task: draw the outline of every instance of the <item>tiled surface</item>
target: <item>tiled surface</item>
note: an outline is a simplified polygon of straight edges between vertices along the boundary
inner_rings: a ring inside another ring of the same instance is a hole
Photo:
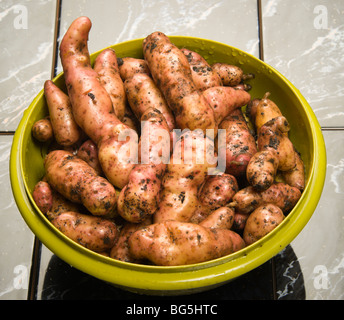
[[[88,0],[81,1],[64,1],[62,6],[60,36],[61,38],[73,20],[78,16],[86,15],[92,20],[92,29],[90,34],[89,49],[91,53],[110,45],[128,40],[144,37],[155,31],[161,31],[168,35],[180,35],[200,37],[226,43],[258,56],[257,6],[255,0],[224,1],[214,0],[201,1],[197,0],[186,0],[176,1],[164,0],[144,1],[130,0],[122,1],[102,0],[98,1]],[[59,63],[59,72],[61,68]]]
[[[0,94],[1,98],[0,103],[0,131],[14,131],[17,127],[20,121],[23,112],[41,89],[45,80],[50,78],[51,72],[54,37],[55,15],[56,4],[54,0],[18,1],[6,0],[0,2],[0,44],[1,42],[0,53],[1,62],[0,69]]]
[[[344,248],[343,241],[344,214],[342,210],[344,199],[344,168],[344,106],[342,100],[344,84],[344,6],[341,0],[314,1],[310,0],[262,0],[262,15],[264,60],[276,68],[296,85],[307,99],[322,125],[327,151],[327,174],[324,190],[318,206],[308,224],[286,249],[258,269],[226,285],[207,293],[192,296],[191,299],[205,299],[209,297],[219,299],[327,299],[344,300]],[[29,278],[34,237],[21,217],[12,196],[9,179],[8,164],[13,132],[17,128],[23,111],[42,87],[43,82],[50,77],[52,67],[56,2],[52,0],[22,1],[2,0],[0,4],[0,12],[1,42],[0,56],[3,62],[0,67],[0,131],[8,135],[0,135],[0,178],[2,210],[0,216],[0,300],[14,299],[23,300],[27,298]],[[259,57],[257,0],[225,1],[193,1],[138,1],[84,0],[80,1],[62,1],[60,25],[60,40],[72,20],[81,15],[88,15],[93,23],[89,44],[91,52],[115,43],[144,36],[157,30],[173,35],[186,35],[203,37],[233,45]],[[112,287],[69,266],[52,254],[46,247],[42,247],[36,299],[133,299],[137,297]],[[17,17],[27,9],[27,29],[24,21]],[[271,284],[272,276],[276,278],[275,289]],[[59,62],[56,69],[62,70]]]
[[[33,246],[34,236],[23,220],[18,210],[12,194],[8,167],[9,165],[10,152],[12,141],[12,136],[0,136],[0,201],[1,205],[0,220],[0,239],[0,299],[18,299],[22,300],[27,298]]]
[[[344,1],[320,0],[321,1],[308,0],[296,1],[292,0],[262,0],[263,18],[264,46],[264,60],[285,75],[303,94],[313,109],[322,127],[344,126],[344,21]]]
[[[324,191],[320,200],[317,208],[309,222],[298,236],[291,244],[295,251],[304,274],[304,280],[308,299],[321,299],[344,300],[344,214],[343,210],[344,204],[344,131],[324,131],[324,136],[328,154],[327,165],[327,173],[325,182]]]

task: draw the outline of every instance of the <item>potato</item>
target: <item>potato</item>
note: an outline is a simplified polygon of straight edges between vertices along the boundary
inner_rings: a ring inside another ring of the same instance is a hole
[[[233,225],[231,229],[239,233],[242,233],[244,229],[245,225],[250,213],[245,213],[235,212]]]
[[[230,114],[220,123],[219,128],[226,130],[226,142],[225,146],[226,164],[226,173],[230,174],[238,178],[244,176],[247,170],[247,166],[251,159],[257,151],[256,143],[243,116],[241,109],[240,108],[235,110]],[[218,153],[222,152],[218,146]]]
[[[305,187],[305,170],[303,161],[301,157],[298,152],[295,151],[295,160],[296,164],[295,167],[288,171],[283,171],[282,173],[283,179],[284,177],[285,182],[291,186],[298,188],[301,191],[303,191]]]
[[[256,98],[254,98],[247,104],[245,112],[246,117],[250,120],[251,123],[255,130],[256,130],[255,126],[255,122],[257,110],[257,107],[260,102],[260,99]]]
[[[89,214],[88,210],[83,206],[80,204],[72,202],[66,198],[58,192],[56,190],[52,189],[52,205],[48,212],[46,214],[47,218],[50,220],[54,219],[56,217],[60,214],[64,212],[76,212],[85,214]]]
[[[32,128],[32,134],[34,138],[40,142],[50,142],[53,138],[54,135],[52,126],[51,122],[49,118],[45,118],[39,120],[35,122]]]
[[[254,120],[255,126],[258,133],[260,129],[265,123],[266,123],[274,118],[281,116],[282,116],[282,113],[279,108],[272,100],[268,99],[269,95],[270,97],[270,92],[268,92],[264,94],[263,98],[259,100],[257,104],[253,110],[255,110],[255,116],[252,112],[251,116]]]
[[[229,229],[233,226],[234,218],[234,213],[235,213],[233,209],[228,207],[220,207],[212,212],[203,220],[198,224],[202,226],[209,228]]]
[[[208,138],[203,136],[203,133],[195,131],[185,131],[175,145],[174,151],[168,164],[162,180],[162,189],[160,193],[160,200],[159,207],[154,216],[154,222],[162,222],[168,220],[173,220],[187,222],[195,212],[199,204],[198,195],[199,189],[204,182],[209,173],[208,170],[215,167],[216,163],[214,157],[214,146],[213,141]]]
[[[219,208],[227,205],[231,201],[233,196],[239,189],[237,181],[235,177],[231,175],[224,173],[220,173],[216,175],[211,175],[207,176],[205,181],[198,194],[199,205],[192,216],[189,221],[197,224],[204,220],[211,212]]]
[[[166,164],[169,158],[170,142],[169,128],[165,119],[160,111],[156,109],[149,108],[142,116],[141,121],[145,124],[141,138],[139,148],[141,154],[139,163],[134,166],[129,176],[129,182],[121,191],[117,203],[118,212],[125,220],[137,223],[142,221],[148,215],[152,215],[158,210],[159,194],[161,186],[161,181],[166,168]],[[164,150],[167,150],[167,154],[164,155]],[[162,132],[166,136],[160,136]]]
[[[125,113],[126,105],[126,96],[123,82],[121,78],[119,69],[117,61],[117,57],[115,52],[112,48],[107,48],[100,53],[96,58],[94,64],[94,70],[98,73],[100,82],[104,87],[111,99],[114,112],[118,119],[122,121],[124,117]]]
[[[58,87],[50,80],[46,80],[44,84],[44,93],[47,103],[49,112],[49,116],[53,130],[55,139],[58,144],[62,146],[71,146],[78,142],[82,135],[81,130],[75,121],[73,116],[71,104],[68,96]]]
[[[100,82],[98,73],[91,66],[89,53],[87,43],[89,32],[91,28],[91,21],[86,17],[80,17],[73,21],[62,39],[60,47],[60,55],[63,68],[66,85],[73,110],[73,114],[76,121],[90,139],[96,143],[98,147],[98,157],[104,173],[109,181],[118,188],[121,188],[128,183],[128,176],[134,165],[137,154],[137,133],[131,129],[120,121],[114,112],[111,99],[106,90]],[[126,138],[132,134],[132,138]]]
[[[279,207],[272,204],[267,204],[257,208],[251,213],[246,222],[243,237],[247,246],[257,241],[266,235],[278,226],[282,222],[285,217],[282,211]]]
[[[144,112],[151,108],[157,109],[161,112],[165,119],[168,125],[169,130],[173,130],[176,126],[174,116],[166,101],[158,87],[155,84],[153,80],[149,75],[142,73],[136,73],[131,77],[124,82],[125,89],[131,109],[138,119],[142,119],[141,118]]]
[[[267,189],[274,183],[279,163],[278,158],[276,152],[272,152],[269,150],[264,150],[258,152],[253,155],[249,162],[247,166],[246,175],[247,181],[257,190],[263,191]]]
[[[199,129],[206,133],[206,129],[211,129],[215,130],[215,136],[217,131],[217,127],[214,117],[214,112],[197,88],[193,81],[189,63],[186,57],[169,39],[166,35],[161,32],[154,32],[145,38],[143,42],[143,49],[144,57],[147,62],[153,78],[155,82],[163,94],[169,106],[174,113],[177,127],[181,129],[188,129],[192,130]]]
[[[285,133],[286,133],[291,129],[287,120],[284,116],[280,116],[272,119],[263,125],[259,130],[258,135],[257,142],[258,150],[267,150],[271,152],[275,153],[276,157],[278,161],[278,169],[282,171],[286,171],[290,170],[294,168],[296,164],[295,156],[295,152],[293,144]]]
[[[201,204],[208,207],[212,210],[216,209],[220,207],[224,206],[229,203],[234,195],[239,189],[238,184],[236,178],[232,175],[224,173],[220,173],[216,175],[211,175],[207,177],[205,182],[200,192],[198,197]]]
[[[217,258],[229,254],[233,252],[233,245],[230,234],[233,232],[225,229],[216,229],[206,228],[196,224],[171,220],[160,223],[156,223],[141,229],[131,235],[128,242],[130,254],[136,259],[147,259],[156,265],[167,266],[174,266],[198,263]]]
[[[88,163],[96,172],[99,176],[103,176],[103,172],[98,158],[98,148],[96,144],[90,139],[87,139],[78,149],[76,155],[81,159]]]
[[[300,190],[287,184],[280,182],[276,182],[267,189],[262,191],[257,191],[251,186],[246,187],[238,191],[233,197],[233,201],[231,202],[231,206],[235,207],[236,211],[245,214],[247,214],[251,212],[261,205],[269,203],[273,204],[281,208],[284,213],[288,212],[294,207],[301,196]]]
[[[222,82],[217,72],[213,71],[211,67],[203,57],[199,54],[186,48],[182,48],[181,50],[187,58],[190,65],[192,76],[193,81],[199,90],[203,91],[211,87],[218,86],[222,86]]]
[[[141,222],[137,223],[126,222],[123,227],[120,231],[118,238],[115,244],[112,248],[109,255],[111,258],[127,262],[139,263],[142,261],[133,258],[129,251],[128,241],[131,235],[136,231],[151,224],[151,216],[149,216]]]
[[[118,232],[116,224],[109,220],[99,217],[92,216],[75,212],[68,211],[59,214],[50,221],[58,230],[71,239],[81,245],[95,252],[102,252],[111,249],[114,245],[118,236]]]
[[[134,58],[130,57],[126,57],[122,58],[117,58],[118,65],[119,67],[120,75],[123,81],[127,80],[133,76],[137,73],[143,73],[149,75],[150,75],[150,70],[149,70],[147,62],[143,59]]]
[[[232,87],[241,84],[243,81],[254,78],[254,74],[250,73],[251,74],[244,74],[243,70],[239,67],[237,66],[224,63],[216,63],[212,65],[212,69],[218,74],[224,86],[230,86]]]
[[[214,115],[216,124],[220,125],[223,120],[235,110],[246,105],[250,101],[251,97],[249,93],[244,90],[236,89],[231,87],[217,86],[205,90],[202,94],[205,99],[209,104],[214,111]]]
[[[32,194],[34,200],[39,209],[41,210],[43,214],[46,214],[52,207],[53,203],[53,199],[52,190],[49,184],[45,181],[38,181],[34,187]]]
[[[47,181],[52,187],[72,202],[83,204],[93,215],[102,215],[115,214],[116,210],[117,199],[115,189],[105,178],[98,176],[95,170],[84,161],[78,158],[71,153],[63,150],[56,150],[49,153],[45,158],[44,163]]]

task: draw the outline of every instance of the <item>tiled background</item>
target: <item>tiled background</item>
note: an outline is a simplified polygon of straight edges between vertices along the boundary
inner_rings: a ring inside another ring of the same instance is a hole
[[[0,299],[61,299],[90,297],[101,299],[106,295],[113,298],[125,296],[131,298],[130,294],[119,292],[105,284],[66,265],[42,245],[38,260],[32,259],[35,238],[23,220],[13,199],[9,177],[9,158],[13,135],[24,111],[42,87],[45,80],[51,78],[52,72],[61,72],[60,61],[55,62],[54,48],[74,19],[81,15],[88,15],[93,24],[89,45],[91,53],[112,44],[144,36],[158,30],[170,35],[185,35],[203,37],[232,45],[263,59],[282,73],[298,87],[313,109],[322,127],[327,150],[327,174],[324,190],[317,209],[308,224],[292,243],[275,258],[245,277],[212,293],[212,297],[234,299],[328,299],[342,300],[344,296],[344,212],[344,101],[344,2],[340,0],[222,0],[153,0],[149,1],[131,0],[88,0],[72,1],[34,0],[1,0],[0,5],[0,56],[1,60],[0,71],[0,197],[2,208],[0,216]],[[271,291],[271,276],[271,263],[276,271],[276,280]],[[233,288],[242,288],[240,293]]]

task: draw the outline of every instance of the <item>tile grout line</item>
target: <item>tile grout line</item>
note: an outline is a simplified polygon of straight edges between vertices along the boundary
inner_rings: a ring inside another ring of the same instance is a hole
[[[262,14],[262,9],[261,0],[257,0],[257,5],[258,23],[258,31],[259,49],[259,59],[263,61],[264,61],[263,35],[263,31]]]
[[[264,51],[263,36],[263,32],[262,11],[262,5],[261,0],[257,0],[257,9],[258,27],[258,31],[259,51],[259,59],[263,61],[264,61]],[[277,288],[276,267],[275,259],[273,256],[270,260],[271,262],[272,282],[272,288],[273,300],[277,300],[277,291],[276,293]]]
[[[37,292],[38,286],[39,274],[41,255],[42,244],[39,239],[35,236],[33,251],[32,256],[32,260],[30,274],[28,291],[28,295],[27,300],[37,300]],[[58,41],[60,25],[61,9],[62,4],[62,0],[56,0],[55,20],[54,37],[54,42],[52,58],[51,79],[53,79],[56,75],[56,70],[58,54]]]

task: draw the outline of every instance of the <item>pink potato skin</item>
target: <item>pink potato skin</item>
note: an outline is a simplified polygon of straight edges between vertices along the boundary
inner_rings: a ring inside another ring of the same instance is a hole
[[[202,95],[214,111],[214,115],[216,124],[220,125],[223,120],[237,109],[246,105],[250,101],[251,97],[247,91],[230,87],[221,86],[217,86],[206,89],[202,93]]]
[[[73,202],[82,204],[94,215],[107,215],[116,212],[117,199],[115,189],[105,178],[98,176],[95,170],[84,161],[75,156],[71,153],[63,150],[56,150],[48,153],[44,161],[44,165],[46,173],[46,178],[49,184],[66,198]]]
[[[181,129],[191,129],[189,130],[201,129],[206,135],[206,129],[211,129],[217,132],[217,125],[215,122],[213,109],[209,105],[193,82],[190,66],[186,57],[181,50],[174,45],[164,33],[160,32],[154,32],[145,38],[143,42],[143,52],[153,79],[163,94],[170,108],[174,112],[177,127]]]
[[[101,217],[97,217],[70,211],[66,211],[61,213],[53,218],[51,222],[56,228],[68,237],[79,244],[95,252],[103,252],[111,249],[116,243],[118,236],[118,231],[115,223]]]
[[[118,119],[122,121],[125,115],[126,103],[127,101],[123,82],[121,78],[118,64],[117,60],[117,56],[114,50],[109,48],[102,51],[97,57],[94,63],[94,70],[98,73],[100,82],[108,93],[112,102],[114,112]]]
[[[213,229],[204,227],[191,223],[175,221],[172,220],[150,225],[135,232],[131,235],[128,242],[131,255],[137,259],[148,259],[157,265],[170,266],[183,265],[202,262],[220,257],[229,254],[233,252],[233,245],[230,234],[233,232],[226,229]]]
[[[226,129],[226,173],[230,174],[238,178],[245,175],[248,164],[253,155],[257,152],[257,148],[255,140],[249,129],[243,116],[241,109],[236,109],[221,122],[219,129]]]
[[[161,92],[154,82],[152,78],[148,75],[144,73],[136,73],[131,77],[124,82],[125,89],[131,109],[138,119],[140,120],[143,114],[150,108],[158,109],[164,117],[168,125],[169,130],[173,130],[176,126],[174,116],[166,101]]]
[[[120,121],[113,111],[113,107],[111,99],[106,90],[100,82],[98,73],[92,68],[87,43],[89,32],[91,28],[91,21],[86,17],[80,17],[73,21],[62,39],[60,47],[60,55],[64,73],[66,85],[71,103],[75,120],[89,138],[93,140],[98,146],[99,158],[104,173],[109,181],[118,188],[123,188],[128,181],[128,177],[134,165],[131,159],[135,159],[135,154],[131,155],[123,151],[123,149],[131,150],[135,153],[137,141],[135,138],[126,139],[126,135],[134,134],[135,137],[136,132]]]
[[[44,85],[44,92],[48,107],[49,112],[49,116],[53,129],[54,133],[54,137],[57,143],[62,146],[71,146],[78,142],[81,137],[81,130],[75,121],[72,110],[71,104],[68,96],[58,87],[50,80],[47,80]]]
[[[215,72],[203,57],[198,53],[185,48],[182,48],[181,50],[187,58],[189,63],[193,81],[199,90],[203,91],[209,88],[216,86],[222,86],[222,82],[220,77],[217,72]]]

